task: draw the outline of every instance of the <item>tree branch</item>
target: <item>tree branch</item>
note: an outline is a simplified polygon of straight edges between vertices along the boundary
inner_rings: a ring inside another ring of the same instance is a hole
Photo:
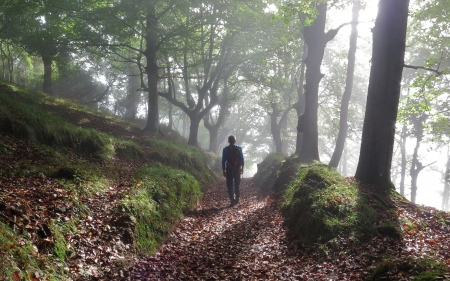
[[[417,70],[420,69],[429,71],[437,73],[436,74],[436,76],[440,76],[444,73],[443,72],[438,70],[429,68],[427,67],[419,66],[415,66],[404,64],[405,69],[406,68],[409,68]]]

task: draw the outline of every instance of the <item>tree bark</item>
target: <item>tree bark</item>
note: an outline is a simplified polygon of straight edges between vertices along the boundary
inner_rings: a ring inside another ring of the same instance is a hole
[[[449,207],[450,187],[450,182],[449,184],[450,176],[450,153],[448,152],[447,151],[447,156],[448,160],[447,160],[445,172],[444,177],[444,188],[442,196],[442,205],[441,209],[445,211],[448,211]]]
[[[423,125],[426,119],[427,119],[427,115],[422,115],[418,117],[418,116],[413,115],[411,119],[412,119],[413,126],[414,130],[414,134],[416,138],[416,144],[414,149],[410,171],[411,181],[411,202],[415,203],[416,199],[417,189],[417,179],[420,172],[425,168],[419,160],[418,157],[418,151],[420,147],[421,142],[423,138]]]
[[[307,46],[305,42],[303,45],[303,51],[301,65],[300,75],[300,79],[298,87],[298,100],[296,105],[295,108],[297,112],[297,119],[298,117],[297,126],[296,146],[295,153],[296,155],[300,155],[300,153],[302,145],[303,134],[302,127],[302,115],[304,114],[305,106],[305,99],[303,91],[304,87],[305,65],[305,61],[307,54]]]
[[[50,56],[48,56],[42,55],[42,58],[44,67],[43,92],[49,95],[53,95],[52,78],[52,66],[53,58]]]
[[[400,142],[401,148],[401,168],[400,177],[401,175],[400,184],[400,194],[405,197],[405,184],[406,164],[406,145],[407,129],[406,125],[403,125],[402,129],[401,138],[401,144]]]
[[[395,127],[398,109],[402,73],[404,61],[406,35],[409,0],[380,0],[378,14],[373,31],[373,40],[372,63],[369,83],[365,117],[363,127],[360,155],[355,177],[360,181],[382,186],[393,187],[390,177],[395,133]]]
[[[278,125],[277,119],[281,112],[277,107],[276,103],[271,102],[272,111],[270,114],[269,112],[270,119],[270,124],[272,137],[274,142],[275,150],[277,153],[281,153],[282,151],[281,129]]]
[[[317,16],[311,25],[304,28],[304,35],[305,43],[307,44],[308,52],[305,62],[306,67],[305,78],[305,110],[302,116],[301,121],[302,123],[299,129],[302,133],[302,145],[299,157],[299,161],[303,163],[310,163],[315,160],[320,161],[318,150],[318,94],[319,84],[323,76],[320,69],[324,53],[324,50],[327,42],[325,32],[324,33],[325,27],[327,4],[324,3],[317,6],[318,14]]]
[[[228,107],[228,90],[229,92],[228,83],[228,78],[225,78],[222,93],[222,97],[218,104],[220,107],[219,113],[217,119],[215,123],[212,122],[212,116],[208,113],[204,118],[204,124],[209,132],[210,139],[208,151],[213,152],[218,152],[218,133],[219,129],[224,123]]]
[[[348,65],[346,77],[346,84],[341,103],[340,112],[339,131],[337,139],[335,148],[329,164],[330,167],[337,167],[341,158],[347,136],[348,128],[348,112],[349,104],[352,92],[355,64],[355,57],[357,45],[357,37],[358,35],[357,24],[359,16],[359,12],[361,7],[360,0],[353,0],[352,19],[352,29],[350,37],[350,44],[348,56]]]
[[[157,30],[158,20],[156,16],[155,5],[154,3],[149,3],[146,18],[146,35],[145,33],[146,49],[144,52],[146,59],[146,64],[145,71],[146,69],[148,87],[146,87],[148,94],[148,107],[147,122],[144,131],[156,132],[159,128],[159,115],[158,92],[157,86],[158,82],[157,48],[157,43],[158,37]],[[142,80],[140,84],[144,84]]]

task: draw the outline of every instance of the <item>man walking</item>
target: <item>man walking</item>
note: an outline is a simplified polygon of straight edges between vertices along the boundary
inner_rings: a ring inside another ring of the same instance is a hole
[[[229,146],[227,146],[223,149],[222,160],[222,165],[223,175],[226,179],[226,183],[230,200],[230,206],[234,206],[234,205],[239,203],[240,191],[239,192],[240,179],[240,175],[243,174],[244,160],[243,152],[241,147],[236,145],[236,139],[232,134],[228,138]]]

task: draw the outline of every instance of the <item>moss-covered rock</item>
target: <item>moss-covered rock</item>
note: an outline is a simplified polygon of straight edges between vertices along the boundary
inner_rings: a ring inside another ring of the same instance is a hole
[[[286,155],[279,153],[274,152],[268,154],[261,163],[257,165],[257,172],[254,176],[254,182],[264,190],[271,190],[274,186],[277,179],[277,174],[281,167],[282,163],[287,157]]]

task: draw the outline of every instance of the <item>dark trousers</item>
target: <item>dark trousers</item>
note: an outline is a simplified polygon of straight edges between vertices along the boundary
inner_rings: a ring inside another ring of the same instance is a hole
[[[226,170],[227,174],[226,179],[226,183],[228,190],[229,197],[231,202],[233,203],[234,201],[238,202],[239,201],[240,193],[239,189],[240,183],[240,170],[239,168],[235,169],[227,168]]]

